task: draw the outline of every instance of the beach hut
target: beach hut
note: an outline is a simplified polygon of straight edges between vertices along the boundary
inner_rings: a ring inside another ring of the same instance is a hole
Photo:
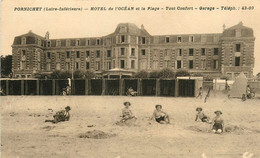
[[[237,98],[241,98],[243,94],[246,94],[247,80],[247,79],[244,73],[242,71],[239,75],[239,76],[236,77],[231,90],[229,94],[229,97]]]

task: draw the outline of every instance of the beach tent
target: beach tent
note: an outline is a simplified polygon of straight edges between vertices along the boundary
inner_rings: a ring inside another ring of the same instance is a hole
[[[231,90],[230,93],[230,97],[237,97],[241,98],[243,94],[246,94],[247,80],[247,79],[243,72],[242,71],[239,75],[239,76],[236,77]]]

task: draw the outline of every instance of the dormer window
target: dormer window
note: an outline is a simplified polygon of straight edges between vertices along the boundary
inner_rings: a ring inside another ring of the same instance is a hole
[[[66,40],[66,46],[70,46],[70,40]]]
[[[47,47],[50,47],[51,46],[51,42],[49,41],[47,41]]]
[[[97,45],[100,45],[100,39],[97,39],[96,42]]]
[[[165,37],[165,42],[168,43],[170,42],[170,37]]]
[[[22,57],[26,55],[26,51],[24,50],[22,50],[22,56],[21,54]]]
[[[26,38],[24,37],[22,37],[22,45],[26,44]]]
[[[177,42],[180,43],[182,42],[182,37],[180,36],[177,37]]]
[[[141,38],[141,43],[144,44],[146,43],[146,38],[144,37]]]
[[[76,46],[80,46],[80,40],[76,40]]]
[[[125,36],[123,35],[121,35],[121,43],[125,43]]]
[[[90,45],[90,40],[86,40],[86,45]]]
[[[61,46],[61,42],[62,41],[58,40],[56,42],[56,47],[60,47]]]
[[[194,42],[194,36],[189,36],[189,42]]]
[[[119,29],[119,33],[126,33],[127,32],[126,29],[128,28],[124,27],[120,27]]]

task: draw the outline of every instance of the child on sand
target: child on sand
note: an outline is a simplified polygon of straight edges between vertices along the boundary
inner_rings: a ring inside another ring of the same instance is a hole
[[[131,106],[131,103],[129,101],[125,101],[127,102],[124,102],[124,106],[125,106],[122,110],[122,120],[120,121],[124,122],[131,119],[136,118],[133,114],[129,107]]]
[[[56,112],[57,113],[53,116],[54,118],[54,120],[45,120],[45,122],[49,122],[56,123],[64,121],[69,121],[70,117],[69,111],[71,110],[70,106],[68,106],[64,108],[66,109],[64,110],[63,110]]]
[[[151,118],[152,121],[155,117],[156,122],[163,124],[169,124],[170,122],[170,120],[168,114],[166,112],[162,111],[162,105],[156,105],[155,108],[157,109],[155,109],[153,114]]]
[[[212,121],[213,124],[211,125],[213,125],[211,129],[212,129],[212,132],[219,134],[223,132],[224,126],[224,122],[222,118],[221,119],[222,112],[220,111],[215,111],[216,116]]]
[[[210,118],[207,116],[202,112],[202,108],[201,107],[197,107],[196,110],[198,113],[196,115],[195,121],[198,121],[198,117],[200,121],[201,119],[202,122],[206,122],[209,123],[210,122]]]
[[[202,98],[202,94],[203,90],[202,92],[202,87],[199,88],[199,93],[197,97],[196,98],[200,97],[200,100]]]

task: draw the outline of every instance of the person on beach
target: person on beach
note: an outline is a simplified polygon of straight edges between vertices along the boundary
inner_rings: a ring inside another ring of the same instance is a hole
[[[169,124],[170,122],[169,116],[166,112],[162,111],[162,105],[156,105],[155,108],[154,112],[151,118],[152,121],[155,117],[155,121],[162,124]]]
[[[196,115],[195,121],[198,121],[198,119],[202,121],[203,122],[211,123],[210,122],[210,118],[207,116],[202,112],[202,108],[201,107],[197,107],[196,110],[198,113]]]
[[[55,113],[57,114],[53,115],[54,119],[55,120],[45,120],[45,122],[49,122],[56,123],[64,121],[69,121],[70,117],[69,111],[71,110],[70,106],[65,107],[65,110],[62,110]]]
[[[202,93],[203,91],[201,86],[199,89],[199,93],[197,97],[196,98],[200,97],[201,100],[202,96]]]
[[[223,132],[224,126],[224,121],[221,116],[222,114],[222,112],[220,111],[215,111],[214,114],[215,112],[216,116],[212,121],[212,128],[211,128],[213,133],[219,134]]]
[[[122,117],[121,115],[122,119],[121,122],[124,122],[131,119],[136,119],[136,116],[134,116],[130,108],[131,104],[129,101],[125,101],[127,102],[124,102],[124,106],[125,106],[122,110]]]

